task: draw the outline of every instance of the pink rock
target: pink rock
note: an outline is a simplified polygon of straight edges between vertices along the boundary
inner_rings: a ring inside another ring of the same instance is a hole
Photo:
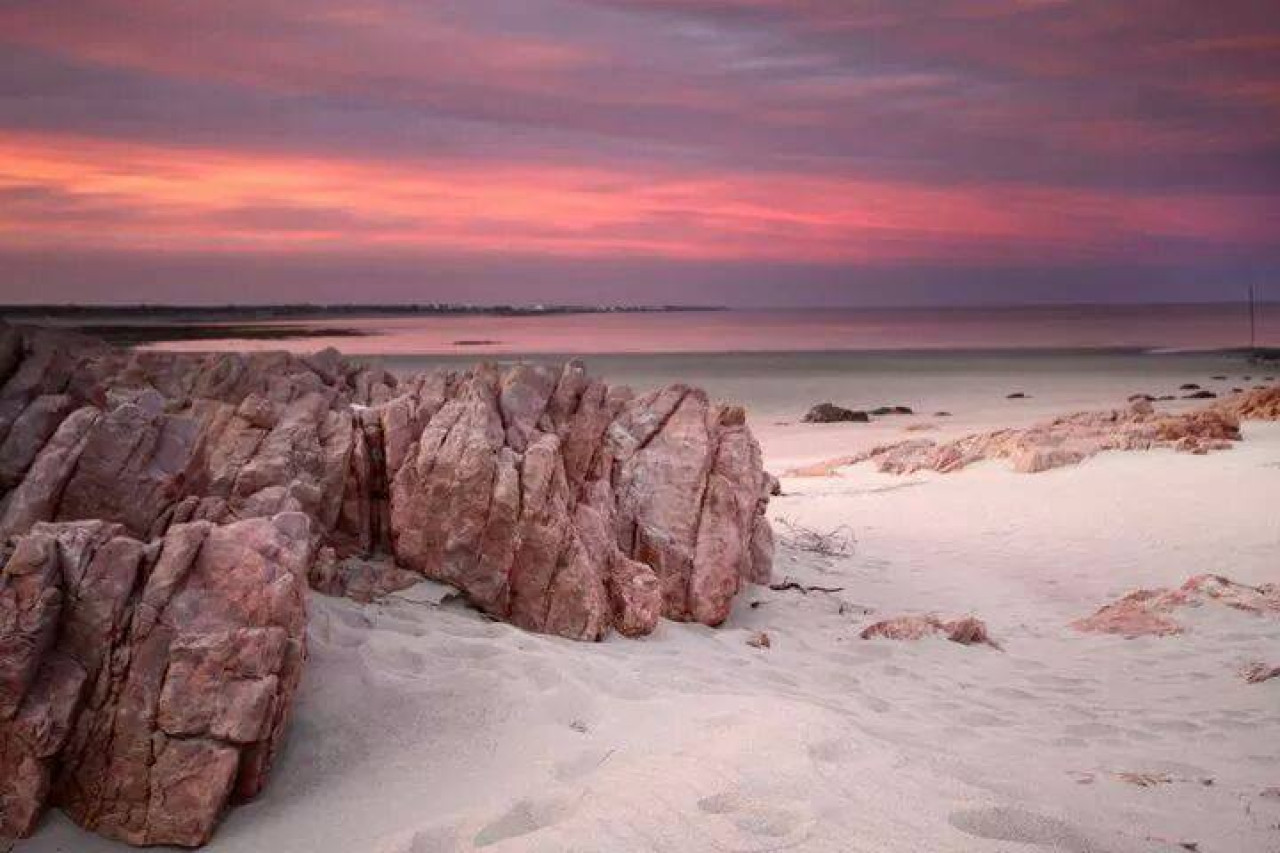
[[[1259,388],[1245,393],[1232,395],[1222,401],[1215,407],[1229,416],[1245,420],[1280,420],[1280,386],[1266,388]]]
[[[1107,450],[1145,450],[1161,447],[1197,454],[1227,449],[1240,439],[1238,416],[1220,405],[1178,415],[1156,415],[1141,400],[1126,410],[1069,414],[1025,429],[1007,429],[970,435],[941,444],[928,439],[911,439],[792,471],[796,476],[830,476],[840,467],[870,461],[883,473],[907,474],[925,470],[950,473],[987,459],[1007,459],[1018,473],[1036,473],[1073,465]]]
[[[1237,583],[1222,576],[1206,574],[1192,577],[1179,588],[1143,589],[1130,593],[1118,600],[1101,608],[1092,616],[1070,623],[1077,630],[1085,632],[1119,634],[1131,638],[1141,636],[1166,636],[1182,633],[1184,628],[1172,615],[1179,609],[1209,605],[1221,605],[1256,615],[1280,615],[1280,588],[1273,584],[1253,587]]]
[[[198,845],[207,841],[229,801],[256,795],[264,782],[284,724],[305,656],[305,573],[311,559],[310,521],[297,514],[252,519],[221,527],[204,522],[172,526],[157,551],[121,534],[123,527],[95,521],[40,525],[20,539],[0,578],[0,821],[0,833],[22,836],[31,830],[47,800],[56,801],[78,824],[132,844]]]
[[[398,567],[388,559],[366,559],[358,557],[337,558],[332,548],[323,548],[309,571],[309,581],[312,588],[327,595],[347,597],[359,602],[367,603],[387,595],[409,587],[422,580],[422,575]]]
[[[941,636],[950,641],[965,645],[985,644],[998,649],[999,645],[991,638],[985,623],[973,617],[964,617],[951,620],[944,620],[934,615],[905,615],[874,623],[864,628],[860,635],[863,639],[882,638],[901,641],[916,641],[929,636]]]
[[[0,326],[0,535],[17,538],[12,551],[0,550],[0,834],[23,835],[51,801],[87,828],[133,844],[199,845],[208,839],[226,806],[260,791],[281,736],[304,657],[304,585],[366,601],[427,577],[456,585],[479,609],[525,628],[583,640],[650,633],[661,617],[720,624],[742,584],[769,580],[774,540],[764,511],[777,482],[766,474],[741,408],[713,405],[701,391],[676,384],[640,397],[590,377],[577,361],[562,368],[479,366],[463,374],[438,372],[401,380],[379,369],[350,365],[332,351],[305,358],[279,353],[193,355],[123,351],[68,333]]]
[[[1280,678],[1280,665],[1270,665],[1259,662],[1255,662],[1243,668],[1242,675],[1246,682],[1252,684],[1261,683],[1274,678]]]
[[[21,483],[6,494],[2,502],[3,511],[0,515],[0,537],[5,538],[28,531],[37,522],[51,519],[57,510],[66,485],[86,445],[89,434],[102,415],[96,408],[84,407],[65,419],[37,456]]]

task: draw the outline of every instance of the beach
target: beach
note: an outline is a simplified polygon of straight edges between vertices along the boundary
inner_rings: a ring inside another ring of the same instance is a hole
[[[1280,3],[1071,3],[1052,0],[945,0],[940,3],[758,0],[482,0],[478,2],[0,2],[0,702],[0,853],[123,853],[143,849],[221,853],[1280,853]]]
[[[1184,396],[1183,383],[1219,389],[1266,382],[1266,370],[1231,354],[1021,353],[611,355],[587,357],[592,372],[643,388],[678,378],[743,405],[783,493],[769,505],[779,540],[773,580],[833,591],[748,587],[719,629],[665,621],[647,638],[576,644],[486,620],[443,586],[427,582],[370,605],[310,594],[310,661],[272,782],[256,801],[231,811],[207,850],[407,853],[474,850],[1137,851],[1268,851],[1280,843],[1280,680],[1247,684],[1241,669],[1252,662],[1279,663],[1280,626],[1274,618],[1208,606],[1188,613],[1178,636],[1129,638],[1076,632],[1069,624],[1135,588],[1178,586],[1195,574],[1218,573],[1250,585],[1277,581],[1280,529],[1280,424],[1249,422],[1234,449],[1202,456],[1163,450],[1104,453],[1075,466],[1028,476],[992,460],[957,473],[882,474],[864,463],[822,478],[785,476],[792,468],[914,436],[946,438],[977,430],[1025,425],[1073,410],[1123,407],[1131,393]],[[912,643],[860,638],[862,628],[882,618],[923,613],[981,618],[1000,649],[930,638]],[[125,848],[81,832],[53,811],[22,851],[117,851]],[[845,424],[801,424],[808,406],[826,400],[860,409],[906,404],[916,412]],[[850,531],[848,553],[823,556],[798,547],[790,528]],[[395,372],[440,364],[438,355],[383,360]],[[1181,399],[1156,405],[1178,411],[1204,403]]]

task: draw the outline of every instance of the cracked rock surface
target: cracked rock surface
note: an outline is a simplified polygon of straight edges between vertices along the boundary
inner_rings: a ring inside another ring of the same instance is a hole
[[[199,845],[208,840],[227,805],[253,796],[264,785],[305,660],[306,586],[366,600],[426,577],[451,584],[487,614],[531,630],[583,640],[650,633],[660,617],[719,625],[743,583],[769,581],[774,540],[764,513],[771,483],[741,408],[714,404],[701,390],[677,384],[640,395],[589,377],[581,364],[439,371],[406,378],[347,362],[331,350],[307,358],[278,353],[194,355],[120,350],[68,333],[0,325],[0,774],[0,838],[28,835],[47,805],[56,805],[86,828],[135,844]]]

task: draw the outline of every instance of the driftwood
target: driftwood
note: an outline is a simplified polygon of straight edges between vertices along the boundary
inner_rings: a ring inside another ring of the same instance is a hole
[[[789,578],[781,582],[768,585],[770,589],[776,591],[785,591],[794,590],[806,594],[811,592],[834,593],[843,591],[845,587],[806,586],[791,580]]]
[[[783,543],[798,550],[830,557],[839,557],[848,556],[852,551],[856,540],[852,529],[844,524],[824,533],[784,518],[779,518],[777,524],[782,530],[781,536]]]

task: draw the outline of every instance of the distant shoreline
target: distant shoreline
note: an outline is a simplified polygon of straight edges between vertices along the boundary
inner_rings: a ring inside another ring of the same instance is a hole
[[[282,348],[298,351],[335,345],[354,356],[463,353],[485,355],[563,351],[582,353],[625,352],[845,351],[962,350],[1139,350],[1154,354],[1188,351],[1250,354],[1248,317],[1234,305],[1170,305],[1158,310],[1133,306],[1038,306],[1032,307],[805,310],[801,309],[754,310],[687,306],[567,306],[351,305],[180,306],[165,305],[88,306],[44,305],[0,306],[0,318],[17,324],[50,326],[99,337],[116,345],[200,350]],[[1258,330],[1256,354],[1275,360],[1280,312],[1268,312]]]
[[[133,346],[145,344],[184,341],[201,341],[222,342],[238,340],[285,340],[321,337],[332,338],[366,337],[371,333],[353,328],[282,325],[174,324],[148,323],[144,324],[89,324],[67,325],[68,330],[98,338],[116,346]]]
[[[190,322],[229,322],[251,320],[284,320],[344,316],[376,317],[383,316],[492,316],[509,317],[575,314],[648,313],[719,311],[728,310],[725,306],[695,305],[623,305],[619,306],[559,305],[476,305],[437,303],[411,304],[298,304],[230,305],[172,305],[150,304],[112,305],[19,304],[0,305],[0,317],[22,320],[36,318],[67,320],[86,317],[159,321],[174,319]]]

